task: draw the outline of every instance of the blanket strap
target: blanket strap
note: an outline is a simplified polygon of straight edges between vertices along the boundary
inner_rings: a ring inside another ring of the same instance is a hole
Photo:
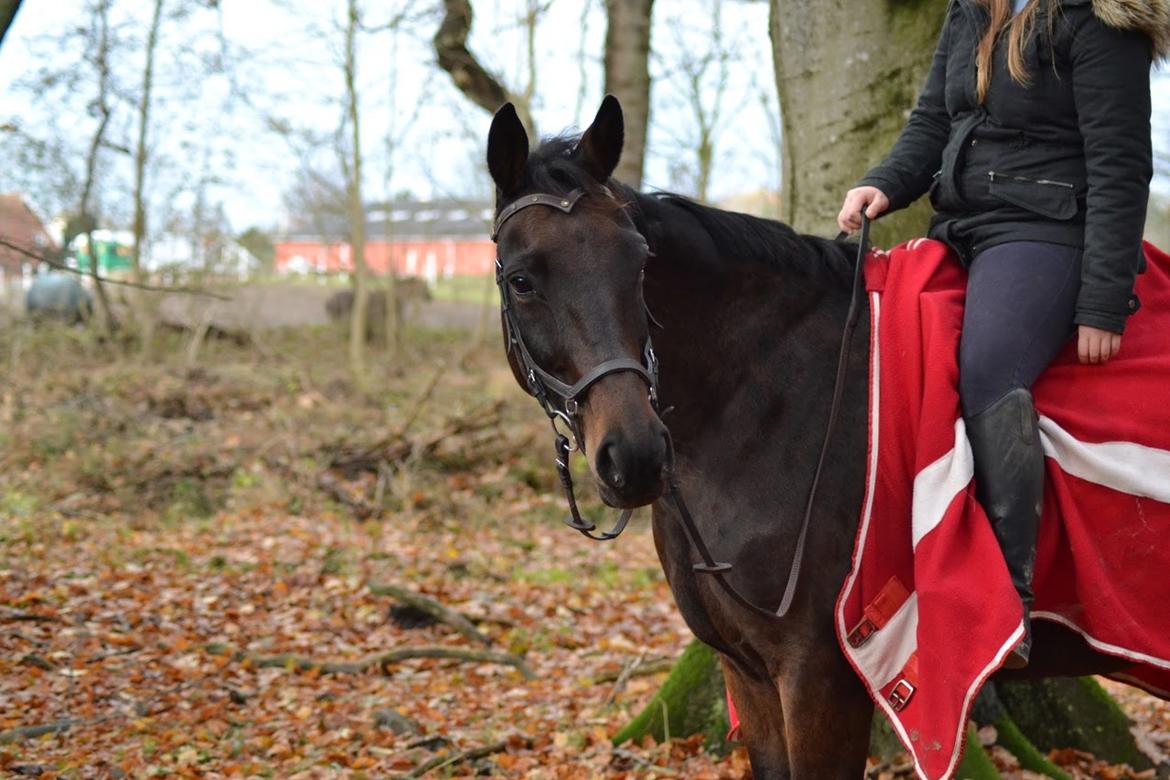
[[[886,698],[894,711],[899,712],[907,706],[917,689],[919,680],[917,651],[910,655],[899,676],[892,681],[885,692]]]
[[[856,649],[862,646],[879,630],[884,627],[910,597],[910,592],[901,582],[897,576],[893,576],[879,591],[872,601],[864,608],[862,620],[848,633],[847,640],[850,646]]]

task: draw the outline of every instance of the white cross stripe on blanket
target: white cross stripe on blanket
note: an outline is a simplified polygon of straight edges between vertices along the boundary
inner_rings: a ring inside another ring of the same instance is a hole
[[[1124,441],[1094,443],[1080,442],[1050,418],[1040,415],[1040,435],[1045,454],[1054,459],[1066,474],[1127,494],[1170,504],[1170,451]],[[920,540],[941,523],[949,506],[957,495],[966,489],[974,475],[972,452],[961,417],[955,424],[955,446],[943,456],[920,471],[914,480],[912,513],[913,545],[916,550]]]
[[[1055,459],[1065,473],[1096,484],[1130,495],[1150,498],[1163,503],[1170,503],[1170,452],[1131,442],[1119,441],[1096,443],[1088,443],[1077,440],[1049,417],[1040,416],[1041,441],[1046,455]]]
[[[945,455],[921,470],[915,477],[913,487],[912,522],[912,545],[916,549],[921,539],[941,523],[949,506],[956,495],[967,488],[974,475],[973,454],[966,435],[964,421],[961,417],[956,420],[954,427],[954,447]]]

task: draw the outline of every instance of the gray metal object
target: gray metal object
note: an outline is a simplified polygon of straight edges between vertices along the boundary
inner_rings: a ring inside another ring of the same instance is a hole
[[[93,313],[93,300],[90,294],[74,276],[62,273],[48,273],[36,277],[26,293],[26,310],[30,317],[59,319],[69,323],[82,322]]]

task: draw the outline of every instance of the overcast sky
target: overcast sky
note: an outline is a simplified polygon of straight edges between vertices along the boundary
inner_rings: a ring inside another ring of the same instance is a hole
[[[277,228],[285,221],[284,198],[305,156],[324,169],[335,165],[329,139],[340,123],[343,82],[340,67],[342,0],[220,0],[218,12],[199,8],[184,19],[165,21],[160,51],[157,123],[154,134],[160,160],[149,182],[156,224],[189,211],[199,178],[209,202],[221,202],[236,231],[253,224]],[[370,200],[405,191],[420,197],[485,197],[491,192],[481,161],[489,116],[462,97],[435,64],[430,41],[439,20],[434,13],[423,13],[400,31],[365,34],[360,39],[363,150],[367,158],[366,192]],[[767,2],[723,2],[725,48],[732,53],[710,197],[779,188],[776,100],[767,32]],[[39,68],[77,61],[79,45],[59,46],[60,33],[77,23],[84,0],[26,2],[0,51],[0,125],[11,122],[30,135],[58,134],[80,145],[91,130],[86,108],[90,86],[84,83],[75,91],[29,89],[29,78]],[[690,136],[695,125],[678,65],[684,51],[708,47],[712,0],[658,0],[654,15],[653,112],[645,186],[689,191],[694,180]],[[588,123],[601,97],[604,18],[599,0],[554,0],[538,33],[536,121],[543,133]],[[470,48],[514,88],[526,79],[527,60],[520,22],[525,0],[475,0],[476,19]],[[141,42],[152,4],[146,0],[114,0],[125,50],[116,55],[115,73],[134,89],[141,78]],[[1163,150],[1170,151],[1170,78],[1159,72],[1155,84],[1155,140]],[[127,193],[131,179],[130,158],[112,151],[102,180],[107,189]],[[133,141],[133,105],[121,101],[111,133],[114,140],[129,147]],[[368,2],[367,25],[381,24],[409,0]],[[207,75],[197,62],[228,52],[232,77]],[[106,213],[128,219],[128,198],[107,198]],[[273,122],[296,131],[292,142],[271,129]],[[703,95],[707,106],[714,101],[714,72]],[[0,188],[12,185],[13,177],[0,170]],[[302,139],[313,133],[322,140],[315,146]],[[12,133],[0,133],[0,145],[11,142]],[[394,153],[387,152],[387,137],[395,139]],[[437,3],[414,2],[425,11]],[[172,8],[188,0],[168,0]]]

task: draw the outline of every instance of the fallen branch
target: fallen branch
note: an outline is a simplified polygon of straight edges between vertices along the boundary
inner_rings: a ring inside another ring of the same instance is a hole
[[[676,659],[662,658],[635,664],[632,669],[628,664],[620,669],[607,671],[592,677],[592,683],[596,685],[605,683],[616,682],[625,677],[626,680],[638,677],[649,676],[670,671]]]
[[[5,608],[4,612],[0,612],[0,621],[9,622],[31,622],[54,623],[60,623],[64,622],[60,617],[53,615],[46,615]]]
[[[64,719],[40,725],[17,727],[0,731],[0,745],[18,743],[28,739],[35,739],[46,735],[64,733],[75,727],[94,724],[113,719],[120,716],[101,716],[90,719]]]
[[[630,751],[618,748],[614,748],[611,754],[615,757],[629,761],[660,776],[677,777],[681,776],[678,772],[655,764]]]
[[[326,471],[319,474],[316,481],[317,487],[334,500],[350,508],[353,512],[355,517],[360,520],[366,520],[380,514],[380,507],[372,504],[361,497],[351,495],[333,475]]]
[[[486,746],[470,749],[448,756],[438,756],[417,767],[404,777],[409,778],[419,778],[431,771],[447,767],[467,761],[472,761],[507,750],[508,742],[500,741]]]
[[[395,463],[432,454],[445,441],[455,436],[482,431],[500,425],[502,402],[498,402],[475,408],[463,415],[449,418],[440,430],[416,439],[408,438],[394,433],[364,448],[353,448],[337,447],[328,460],[328,467],[341,469],[347,475],[363,471],[377,472],[382,463]]]
[[[446,624],[471,641],[488,646],[493,645],[492,639],[479,631],[467,617],[445,606],[435,599],[392,584],[378,584],[368,583],[367,587],[373,595],[388,596],[425,613],[437,621]]]
[[[21,658],[19,662],[23,665],[28,665],[37,667],[45,671],[53,671],[57,668],[56,665],[48,661],[38,654],[34,653],[28,653]]]
[[[245,661],[256,668],[285,668],[303,671],[316,670],[323,674],[358,674],[375,667],[384,670],[394,664],[413,659],[430,658],[489,663],[510,666],[517,669],[526,679],[535,679],[535,675],[520,656],[500,652],[436,646],[424,646],[403,648],[366,656],[353,661],[323,661],[293,654],[279,654],[271,656],[264,656],[233,649],[221,643],[211,643],[203,646],[204,651],[211,655],[229,656],[236,661]]]

